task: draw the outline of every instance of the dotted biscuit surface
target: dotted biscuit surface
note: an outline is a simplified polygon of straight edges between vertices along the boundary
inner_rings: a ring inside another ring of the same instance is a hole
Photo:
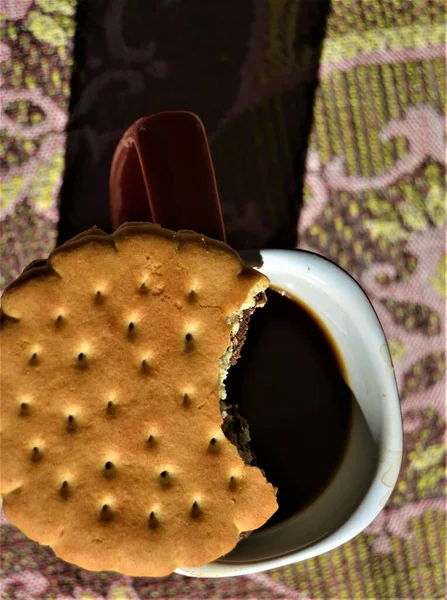
[[[218,363],[230,344],[235,313],[253,304],[253,297],[268,286],[267,278],[244,265],[230,247],[189,232],[173,233],[153,225],[126,225],[110,236],[93,229],[54,251],[46,263],[34,262],[5,293],[2,300],[1,356],[1,487],[5,515],[29,537],[52,548],[59,557],[91,570],[114,570],[131,575],[162,576],[181,566],[200,566],[227,553],[235,546],[241,532],[258,528],[278,509],[274,490],[258,468],[245,465],[236,448],[223,436],[219,399],[221,368]]]

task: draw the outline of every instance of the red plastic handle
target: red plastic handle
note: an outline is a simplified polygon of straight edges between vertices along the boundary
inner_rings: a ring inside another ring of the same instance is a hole
[[[185,111],[166,111],[144,117],[135,122],[125,133],[117,146],[111,167],[109,196],[112,222],[114,230],[126,221],[151,221],[173,230],[190,229],[219,240],[225,241],[225,233],[214,171],[204,126],[196,114]]]

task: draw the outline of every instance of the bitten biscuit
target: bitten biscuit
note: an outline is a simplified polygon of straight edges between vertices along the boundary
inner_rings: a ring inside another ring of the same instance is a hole
[[[148,224],[127,224],[110,236],[94,228],[55,250],[46,261],[34,261],[4,293],[2,301],[1,356],[1,488],[5,515],[29,537],[52,548],[59,557],[88,569],[117,571],[134,576],[165,576],[178,567],[200,566],[227,553],[235,546],[241,533],[261,527],[277,509],[275,491],[258,468],[245,464],[235,447],[223,434],[219,400],[225,396],[224,380],[236,347],[239,326],[245,315],[261,302],[268,278],[243,264],[238,255],[227,246],[191,232],[173,232]]]

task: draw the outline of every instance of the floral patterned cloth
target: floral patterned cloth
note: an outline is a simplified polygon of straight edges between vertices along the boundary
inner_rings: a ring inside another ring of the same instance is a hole
[[[215,598],[445,598],[445,272],[445,16],[443,0],[332,0],[321,56],[316,41],[324,32],[325,0],[252,0],[241,3],[191,3],[187,13],[179,0],[140,3],[129,0],[97,0],[89,5],[80,0],[77,19],[81,30],[98,27],[103,34],[89,38],[89,60],[72,76],[76,0],[2,0],[0,55],[1,111],[0,147],[1,169],[1,285],[2,289],[30,260],[47,255],[56,242],[57,228],[61,239],[95,223],[108,229],[107,198],[107,171],[113,149],[125,127],[142,114],[173,105],[194,109],[204,118],[210,136],[229,240],[236,248],[275,245],[304,247],[328,256],[350,272],[368,292],[386,331],[393,357],[402,400],[405,452],[399,484],[385,509],[366,531],[347,544],[321,557],[261,574],[223,580],[194,580],[175,575],[162,579],[130,578],[111,573],[92,573],[57,560],[51,550],[31,542],[1,516],[2,567],[0,585],[2,598],[66,599]],[[113,101],[105,112],[101,95],[106,88]],[[65,165],[66,175],[59,215],[58,199]],[[114,113],[114,104],[128,107],[127,113]],[[318,61],[319,81],[315,97],[313,91]],[[307,149],[305,179],[299,176]],[[166,35],[173,30],[179,46]],[[146,27],[155,41],[147,43]],[[68,147],[66,128],[70,111]],[[80,210],[90,203],[92,212]]]

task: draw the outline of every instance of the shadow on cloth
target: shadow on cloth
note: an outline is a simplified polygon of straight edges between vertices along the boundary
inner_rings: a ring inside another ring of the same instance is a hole
[[[222,0],[207,3],[197,0],[191,2],[134,0],[120,2],[98,0],[93,3],[79,1],[65,171],[60,201],[59,244],[93,225],[111,232],[108,204],[108,181],[110,165],[116,144],[129,125],[141,116],[163,109],[185,109],[195,111],[203,121],[209,135],[229,244],[239,249],[258,247],[294,247],[296,243],[296,225],[302,201],[303,175],[321,47],[330,0],[315,1],[297,0],[286,3],[257,1],[232,3]]]

